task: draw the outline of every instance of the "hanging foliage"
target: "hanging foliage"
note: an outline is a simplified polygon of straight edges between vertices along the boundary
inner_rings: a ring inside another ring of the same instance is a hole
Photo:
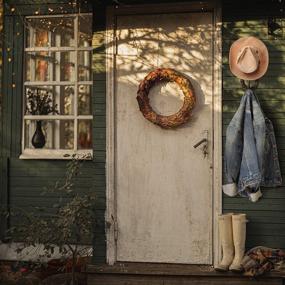
[[[174,128],[179,126],[185,123],[189,120],[191,115],[191,111],[195,105],[196,99],[193,87],[189,79],[183,75],[172,69],[166,68],[158,68],[148,74],[140,84],[137,93],[137,99],[139,106],[140,110],[145,118],[155,124],[163,128]],[[155,85],[163,81],[168,82],[175,82],[179,86],[182,91],[184,95],[184,101],[183,105],[179,111],[174,114],[166,116],[158,114],[153,110],[150,104],[148,95],[151,88]]]

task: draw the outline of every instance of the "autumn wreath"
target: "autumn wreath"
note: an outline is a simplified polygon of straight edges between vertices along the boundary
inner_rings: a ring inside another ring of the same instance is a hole
[[[158,125],[163,128],[174,128],[179,126],[185,123],[189,120],[190,116],[190,112],[193,108],[195,104],[196,100],[193,87],[189,79],[184,76],[176,71],[172,69],[166,68],[158,68],[148,74],[140,84],[137,93],[137,99],[139,106],[140,110],[145,118],[153,123]],[[184,95],[184,101],[183,105],[180,110],[176,113],[171,115],[165,116],[157,114],[152,108],[150,104],[148,95],[151,88],[156,84],[164,81],[171,82],[175,82],[179,86],[182,91]]]

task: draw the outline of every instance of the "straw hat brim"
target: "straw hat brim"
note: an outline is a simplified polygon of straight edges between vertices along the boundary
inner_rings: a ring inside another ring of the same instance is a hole
[[[232,73],[239,78],[245,80],[256,80],[262,77],[266,72],[268,68],[269,61],[269,57],[267,48],[264,43],[260,40],[254,37],[244,37],[235,41],[231,46],[229,54],[229,66]],[[260,61],[257,70],[252,73],[245,73],[240,70],[237,65],[237,58],[239,53],[242,49],[242,48],[246,46],[251,46],[257,49]]]

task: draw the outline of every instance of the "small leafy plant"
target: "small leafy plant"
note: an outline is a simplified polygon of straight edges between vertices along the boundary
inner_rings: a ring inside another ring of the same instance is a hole
[[[27,90],[26,109],[26,113],[32,115],[47,115],[52,113],[53,114],[58,114],[57,105],[57,104],[53,105],[52,94],[52,93],[45,90],[33,89],[29,89]]]
[[[53,205],[54,213],[47,216],[43,208],[36,208],[36,212],[30,213],[21,210],[17,210],[11,215],[23,217],[22,221],[18,226],[9,228],[9,236],[22,239],[22,245],[18,247],[17,252],[20,253],[25,249],[32,246],[37,250],[41,244],[44,250],[44,256],[51,257],[57,247],[62,256],[72,256],[71,267],[72,274],[70,285],[76,285],[75,271],[78,257],[86,255],[87,247],[81,246],[90,243],[92,236],[92,227],[94,219],[94,204],[95,198],[92,192],[84,195],[76,192],[75,189],[74,179],[80,174],[80,169],[83,163],[83,159],[73,156],[72,161],[68,163],[66,173],[64,179],[55,183],[54,187],[46,188],[42,194],[44,200],[45,195],[51,196],[55,194],[59,197],[57,202]]]

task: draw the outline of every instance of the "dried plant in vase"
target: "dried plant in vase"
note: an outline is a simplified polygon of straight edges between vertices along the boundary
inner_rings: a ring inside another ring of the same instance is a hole
[[[58,114],[57,105],[57,104],[53,105],[52,93],[45,90],[33,89],[28,89],[27,91],[26,104],[26,114],[37,116],[35,115],[41,115]],[[42,129],[42,121],[40,120],[36,120],[36,129],[31,141],[32,145],[36,148],[43,148],[46,142],[46,139]]]

